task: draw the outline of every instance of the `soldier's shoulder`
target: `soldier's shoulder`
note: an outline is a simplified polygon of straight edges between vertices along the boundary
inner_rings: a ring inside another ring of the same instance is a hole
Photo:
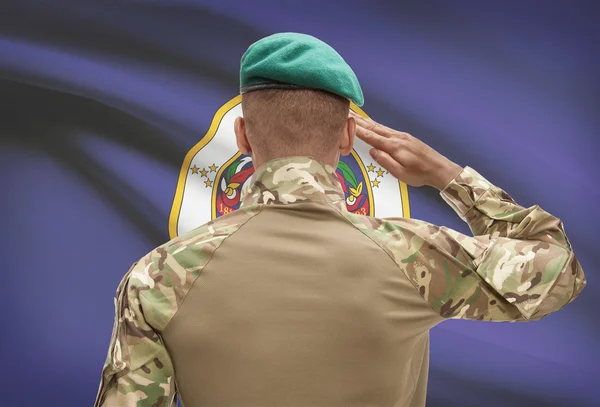
[[[159,246],[142,258],[130,269],[128,279],[130,288],[142,294],[143,298],[142,302],[147,305],[146,311],[148,320],[160,329],[164,328],[173,315],[177,312],[179,305],[212,257],[215,250],[221,245],[223,241],[259,212],[259,208],[249,207],[227,214],[181,235]]]
[[[185,252],[188,248],[197,251],[203,251],[208,246],[214,245],[214,240],[221,240],[229,236],[249,220],[260,212],[260,206],[251,206],[242,208],[208,222],[192,230],[182,234],[156,248],[154,251],[158,253],[163,252],[176,256]]]
[[[425,233],[435,233],[435,225],[428,222],[416,219],[398,217],[390,218],[380,218],[356,214],[348,212],[345,216],[348,221],[365,234],[371,238],[383,241],[397,240],[398,237],[406,233],[414,234],[415,231],[420,231],[420,234]]]
[[[180,235],[157,247],[148,253],[133,264],[128,273],[137,280],[135,283],[153,286],[164,279],[164,273],[170,274],[175,273],[180,275],[191,272],[198,272],[208,261],[212,253],[223,241],[250,219],[260,212],[260,208],[254,206],[241,209],[213,220]]]

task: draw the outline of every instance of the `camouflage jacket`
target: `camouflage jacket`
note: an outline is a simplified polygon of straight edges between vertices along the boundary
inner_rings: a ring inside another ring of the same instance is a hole
[[[562,308],[576,297],[587,284],[582,269],[572,250],[560,220],[536,205],[526,208],[519,205],[503,190],[495,186],[470,167],[466,167],[440,192],[441,196],[469,226],[474,237],[419,220],[402,218],[381,219],[353,214],[346,210],[344,194],[332,167],[309,157],[290,157],[271,161],[261,166],[253,176],[252,185],[239,210],[214,220],[155,249],[132,266],[118,286],[115,302],[114,328],[95,406],[175,406],[177,393],[172,361],[163,341],[162,334],[203,269],[226,239],[259,214],[265,205],[281,205],[306,201],[320,202],[333,208],[357,229],[374,242],[396,263],[399,270],[441,320],[450,318],[489,321],[521,321],[538,319]]]

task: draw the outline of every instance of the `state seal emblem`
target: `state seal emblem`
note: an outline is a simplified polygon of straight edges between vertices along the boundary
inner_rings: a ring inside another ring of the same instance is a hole
[[[179,176],[169,220],[169,233],[171,238],[196,228],[208,222],[238,209],[249,188],[254,170],[251,157],[240,152],[236,145],[233,124],[235,118],[242,115],[240,94],[219,108],[206,134],[186,155]],[[382,218],[391,217],[410,217],[409,203],[407,186],[394,178],[384,169],[376,165],[368,153],[370,148],[366,143],[356,138],[353,152],[347,156],[340,156],[336,173],[346,197],[346,206],[349,211],[358,214]],[[367,117],[366,113],[352,102],[351,109],[358,114]]]

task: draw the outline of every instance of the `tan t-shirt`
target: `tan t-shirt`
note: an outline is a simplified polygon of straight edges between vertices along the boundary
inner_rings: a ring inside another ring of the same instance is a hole
[[[380,219],[348,213],[345,198],[334,169],[310,157],[288,157],[266,163],[257,169],[241,208],[160,246],[132,266],[117,289],[115,327],[95,406],[172,406],[178,393],[185,407],[224,406],[356,407],[379,406],[425,406],[429,359],[429,329],[447,318],[506,321],[538,319],[565,306],[585,287],[585,278],[559,220],[536,205],[526,209],[468,166],[439,194],[468,223],[475,237],[415,219]]]

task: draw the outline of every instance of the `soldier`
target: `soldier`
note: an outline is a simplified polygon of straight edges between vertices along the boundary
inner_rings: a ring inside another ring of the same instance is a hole
[[[429,353],[429,329],[448,318],[484,321],[524,321],[540,319],[570,303],[587,284],[560,220],[536,205],[526,209],[472,168],[459,166],[414,137],[349,113],[350,100],[362,106],[363,94],[354,72],[331,47],[309,35],[285,33],[269,36],[251,45],[241,59],[241,86],[243,115],[234,122],[239,151],[251,154],[256,172],[240,209],[208,223],[157,248],[134,264],[118,286],[114,329],[95,406],[174,406],[177,393],[186,407],[213,406],[425,406]],[[370,151],[377,163],[408,185],[437,187],[441,196],[470,227],[473,237],[417,219],[381,219],[353,214],[346,210],[344,194],[335,172],[340,154],[350,154],[355,135],[375,148]]]

